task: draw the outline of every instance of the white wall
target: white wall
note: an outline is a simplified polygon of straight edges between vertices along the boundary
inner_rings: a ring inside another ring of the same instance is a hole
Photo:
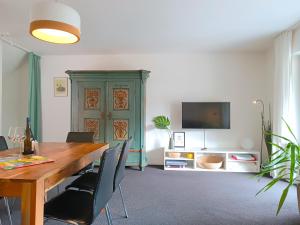
[[[231,54],[215,53],[213,54],[159,54],[137,55],[109,55],[43,56],[41,60],[42,82],[42,105],[43,135],[44,141],[64,141],[70,128],[70,97],[54,97],[53,88],[53,77],[66,76],[65,71],[69,69],[74,70],[146,69],[151,71],[150,77],[147,82],[146,121],[146,148],[150,164],[162,164],[162,147],[167,146],[168,139],[166,132],[154,129],[151,121],[154,116],[162,114],[169,116],[172,122],[172,130],[181,131],[181,101],[231,101],[231,130],[208,130],[206,142],[208,147],[224,146],[229,147],[238,147],[243,138],[250,137],[255,141],[256,148],[259,149],[260,143],[260,108],[252,103],[254,99],[259,98],[265,100],[268,96],[266,87],[268,70],[267,65],[267,56],[263,53],[241,53]],[[203,146],[202,131],[185,130],[186,134],[186,146]]]
[[[0,41],[0,134],[3,135],[2,128],[2,98],[1,96],[3,95],[2,86],[3,86],[2,83],[3,70],[2,69],[3,65],[2,54],[3,44],[1,40]]]
[[[1,78],[2,86],[2,95],[1,102],[2,100],[1,119],[2,117],[1,134],[7,137],[8,131],[10,126],[20,126],[25,127],[26,118],[28,114],[28,54],[22,50],[9,45],[3,42],[2,47],[2,80]]]

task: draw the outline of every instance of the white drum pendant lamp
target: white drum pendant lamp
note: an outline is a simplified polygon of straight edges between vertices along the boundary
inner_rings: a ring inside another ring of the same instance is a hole
[[[80,16],[77,11],[70,7],[61,3],[55,2],[41,2],[34,5],[32,9],[30,27],[30,34],[34,37],[43,41],[59,44],[70,44],[78,42],[80,39]]]

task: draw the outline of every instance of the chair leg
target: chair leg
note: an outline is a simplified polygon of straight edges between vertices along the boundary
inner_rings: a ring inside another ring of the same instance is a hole
[[[112,221],[109,208],[108,205],[108,203],[105,208],[105,211],[107,219],[109,225],[112,225]]]
[[[107,202],[107,208],[110,219],[110,220],[112,224],[112,217],[109,205]]]
[[[10,205],[11,213],[12,215],[14,211],[15,201],[16,203],[16,197],[13,197],[12,200],[11,207]],[[0,223],[0,225],[1,225],[1,224]]]
[[[10,209],[8,201],[9,200],[5,197],[3,197],[5,205],[6,205],[7,212],[10,223],[10,225],[13,225],[12,220]]]
[[[118,184],[120,193],[123,206],[125,215],[125,218],[128,218],[128,215],[125,203],[123,198],[123,194],[122,189],[120,183],[119,186]]]

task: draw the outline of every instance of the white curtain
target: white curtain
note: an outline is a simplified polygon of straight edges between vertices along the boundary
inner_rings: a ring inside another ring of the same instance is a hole
[[[292,107],[293,109],[293,116],[294,122],[291,123],[291,126],[296,137],[299,143],[300,141],[300,55],[295,55],[294,53],[292,61],[293,59],[292,78],[291,76],[292,84],[292,88],[291,101],[293,105]]]
[[[287,122],[288,124],[292,124],[294,117],[294,113],[292,101],[293,84],[292,79],[293,78],[292,73],[292,31],[287,31],[282,33],[275,39],[274,44],[274,75],[273,98],[273,132],[278,135],[290,137],[287,129],[282,119],[283,117]],[[279,139],[273,138],[273,141],[278,143],[280,145],[284,144],[279,141]],[[277,176],[276,170],[271,176]],[[277,151],[279,149],[273,149],[273,151]]]
[[[293,81],[292,80],[293,76],[292,75],[292,31],[287,31],[282,33],[275,39],[274,46],[274,66],[275,64],[274,73],[273,101],[273,132],[278,135],[287,136],[289,131],[286,128],[282,119],[283,117],[291,126],[294,119],[294,110],[292,110],[294,104],[292,104]]]

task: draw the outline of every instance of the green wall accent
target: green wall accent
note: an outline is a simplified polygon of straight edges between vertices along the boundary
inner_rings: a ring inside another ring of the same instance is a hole
[[[40,142],[42,140],[41,131],[41,82],[40,61],[40,56],[38,56],[31,52],[30,54],[29,52],[29,106],[28,108],[29,112],[28,112],[30,120],[31,128],[35,139]],[[25,122],[25,117],[24,120]]]

